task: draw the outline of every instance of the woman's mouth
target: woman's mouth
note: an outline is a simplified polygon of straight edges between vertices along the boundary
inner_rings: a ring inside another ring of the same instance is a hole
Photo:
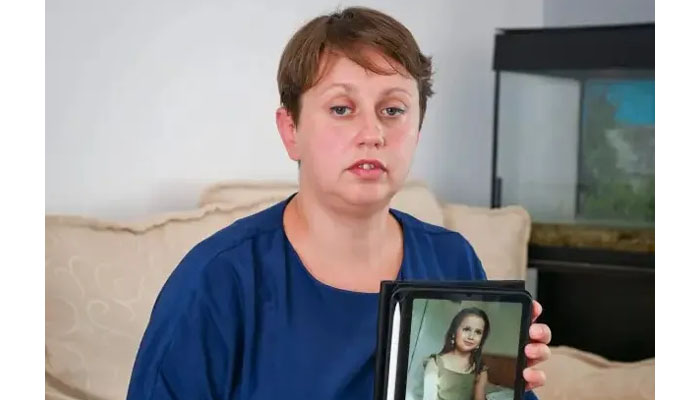
[[[375,180],[383,176],[386,172],[386,168],[382,162],[378,160],[374,159],[364,159],[356,161],[347,169],[354,174],[362,179],[367,180]]]

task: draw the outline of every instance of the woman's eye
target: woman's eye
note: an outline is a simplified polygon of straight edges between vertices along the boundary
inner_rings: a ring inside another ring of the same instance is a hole
[[[350,107],[346,106],[334,106],[330,108],[331,113],[338,116],[344,116],[349,114],[350,112]]]
[[[384,114],[391,117],[403,114],[406,110],[396,107],[389,107],[382,110]]]

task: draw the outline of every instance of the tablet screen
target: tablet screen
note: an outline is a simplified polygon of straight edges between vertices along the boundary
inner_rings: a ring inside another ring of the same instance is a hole
[[[474,399],[511,400],[521,397],[515,395],[522,387],[522,379],[516,379],[522,367],[524,356],[521,351],[527,336],[522,334],[529,324],[529,313],[523,313],[525,304],[517,301],[506,301],[475,296],[468,299],[416,298],[404,303],[401,346],[403,351],[399,350],[399,383],[402,388],[396,391],[397,397],[409,400],[448,400],[452,399],[469,400]]]

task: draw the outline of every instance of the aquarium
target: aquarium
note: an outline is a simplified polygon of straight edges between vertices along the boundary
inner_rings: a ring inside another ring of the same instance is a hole
[[[572,224],[625,227],[654,227],[654,155],[655,135],[654,24],[597,27],[527,30],[504,30],[497,35],[494,68],[496,75],[494,114],[494,140],[492,206],[521,205],[529,211],[535,223],[554,224]]]

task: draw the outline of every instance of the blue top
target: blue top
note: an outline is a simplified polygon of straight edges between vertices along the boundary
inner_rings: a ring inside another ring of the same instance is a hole
[[[137,356],[128,392],[128,399],[281,399],[372,399],[377,328],[378,294],[353,292],[334,288],[318,281],[306,269],[284,233],[282,220],[288,199],[270,208],[237,221],[197,245],[185,257],[166,282],[157,299]],[[484,280],[485,273],[472,247],[460,234],[422,222],[402,212],[390,210],[403,229],[404,253],[398,279],[463,280]]]

